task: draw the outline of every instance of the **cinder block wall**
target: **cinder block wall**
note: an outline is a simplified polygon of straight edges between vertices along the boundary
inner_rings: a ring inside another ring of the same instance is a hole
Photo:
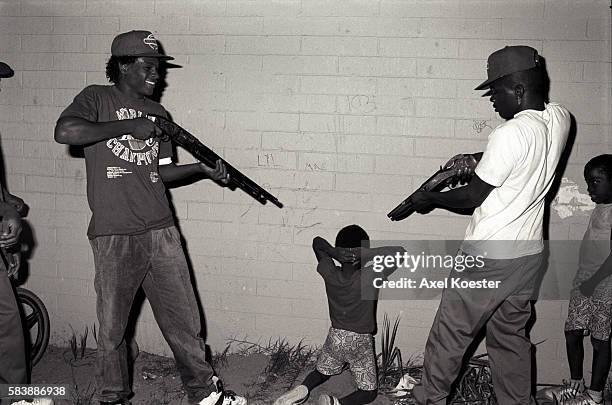
[[[86,84],[105,83],[104,68],[114,34],[133,29],[151,29],[182,68],[169,70],[162,101],[173,117],[227,159],[284,201],[285,209],[260,205],[244,195],[206,182],[172,190],[172,200],[187,244],[207,322],[208,340],[214,350],[221,350],[227,337],[256,339],[281,336],[319,345],[329,326],[324,289],[315,269],[310,244],[314,234],[333,239],[338,228],[354,222],[366,227],[373,239],[462,239],[467,219],[441,211],[392,224],[384,215],[454,153],[482,150],[490,129],[500,122],[487,99],[472,90],[485,76],[486,57],[492,51],[509,44],[526,44],[537,48],[546,59],[552,83],[551,99],[565,104],[575,116],[577,133],[567,168],[564,195],[551,208],[550,233],[552,239],[581,239],[590,207],[581,205],[585,192],[581,168],[590,157],[610,150],[611,118],[610,2],[602,0],[445,0],[189,0],[5,0],[0,2],[0,58],[15,67],[16,77],[2,81],[0,96],[0,131],[8,188],[31,204],[29,222],[35,244],[30,256],[27,286],[43,296],[53,318],[53,343],[64,344],[73,329],[78,333],[95,322],[92,255],[85,235],[89,214],[85,193],[85,160],[70,155],[67,147],[53,143],[53,126],[60,112]],[[533,340],[547,340],[537,347],[541,381],[564,373],[562,325],[567,307],[561,301],[540,302]],[[402,314],[399,343],[405,358],[421,353],[437,302],[382,301],[378,313]],[[138,342],[147,351],[169,354],[146,304],[138,323]],[[180,162],[191,162],[189,155],[179,151]]]

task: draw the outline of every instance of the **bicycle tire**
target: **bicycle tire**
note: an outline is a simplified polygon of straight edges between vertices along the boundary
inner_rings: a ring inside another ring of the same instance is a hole
[[[31,291],[22,287],[17,287],[17,293],[18,299],[23,310],[24,332],[28,334],[30,343],[29,352],[31,362],[33,366],[38,363],[44,354],[49,342],[50,334],[50,321],[48,312],[42,300],[35,294]],[[37,327],[35,335],[32,335],[32,328]]]

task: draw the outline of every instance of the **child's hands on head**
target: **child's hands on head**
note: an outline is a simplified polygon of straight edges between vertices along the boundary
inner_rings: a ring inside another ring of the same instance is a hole
[[[359,260],[361,252],[361,247],[351,248],[336,247],[334,250],[334,254],[332,257],[341,263],[353,263]]]

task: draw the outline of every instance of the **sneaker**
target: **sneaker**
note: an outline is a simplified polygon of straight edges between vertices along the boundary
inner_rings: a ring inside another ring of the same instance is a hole
[[[54,401],[52,399],[46,398],[36,398],[38,399],[34,399],[31,401],[22,400],[17,402],[12,402],[12,404],[10,405],[54,405]]]
[[[246,398],[238,396],[234,392],[230,391],[223,391],[219,392],[214,392],[199,402],[199,405],[246,405],[247,403]]]
[[[544,389],[538,392],[538,397],[542,397],[549,400],[554,400],[561,401],[575,398],[578,395],[582,394],[586,389],[585,385],[584,380],[580,381],[577,387],[573,387],[570,381],[564,380],[562,386],[556,386]]]
[[[587,391],[579,394],[574,398],[569,399],[565,400],[562,400],[558,403],[561,405],[603,405],[604,403],[603,397],[600,402],[596,402]]]
[[[296,405],[303,404],[308,398],[309,392],[307,387],[303,385],[299,385],[291,390],[284,394],[275,401],[273,405]]]
[[[330,395],[325,394],[321,394],[319,397],[318,401],[318,405],[340,405],[340,404],[339,400],[335,397]]]

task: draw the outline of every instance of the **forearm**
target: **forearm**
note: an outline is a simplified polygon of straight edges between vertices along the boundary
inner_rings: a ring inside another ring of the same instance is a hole
[[[159,166],[158,170],[163,182],[171,182],[181,180],[197,175],[204,175],[204,172],[201,167],[198,163],[182,165],[179,166],[173,163],[169,164]]]
[[[333,257],[334,249],[335,249],[328,241],[321,237],[319,235],[313,239],[312,247],[315,254],[319,261],[323,256],[328,256]]]
[[[58,120],[55,128],[54,137],[55,141],[62,144],[75,145],[86,145],[113,138],[126,134],[132,133],[133,127],[133,120],[122,120],[106,122],[92,122],[81,118],[73,117],[65,117]]]
[[[594,283],[594,284],[598,284],[606,278],[612,274],[612,255],[610,255],[604,262],[596,272],[591,276],[590,281]]]
[[[475,174],[468,185],[450,190],[446,192],[426,192],[425,195],[432,205],[444,208],[455,209],[465,209],[479,207],[495,187],[483,181],[479,176]]]
[[[479,199],[473,197],[475,196],[467,191],[467,186],[443,192],[426,192],[427,199],[428,197],[433,205],[444,208],[461,209],[473,208],[478,206],[483,202]]]

